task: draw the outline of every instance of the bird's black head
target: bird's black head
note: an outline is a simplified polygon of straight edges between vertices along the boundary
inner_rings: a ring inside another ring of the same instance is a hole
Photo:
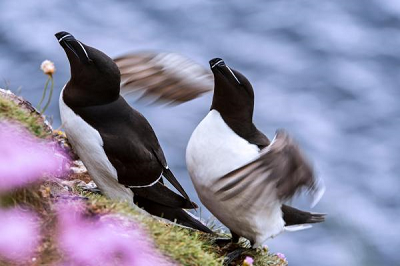
[[[214,94],[211,108],[219,111],[224,118],[247,120],[253,121],[252,120],[254,105],[254,92],[252,86],[245,76],[227,66],[223,60],[219,58],[215,58],[209,61],[214,77]]]
[[[114,101],[119,97],[120,87],[120,73],[118,68],[112,59],[102,52],[92,47],[86,45],[78,40],[70,33],[62,31],[55,34],[58,41],[65,51],[70,63],[71,77],[64,91],[64,101],[71,106],[87,106],[103,104]]]

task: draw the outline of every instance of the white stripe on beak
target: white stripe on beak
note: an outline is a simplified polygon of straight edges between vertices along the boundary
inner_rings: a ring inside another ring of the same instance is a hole
[[[57,40],[60,42],[65,38],[73,35],[70,34],[68,34],[64,36]]]
[[[227,68],[231,73],[238,83],[241,84],[240,82],[231,69],[226,65]]]
[[[224,61],[222,59],[218,61],[211,66],[211,68],[213,68],[220,63]]]

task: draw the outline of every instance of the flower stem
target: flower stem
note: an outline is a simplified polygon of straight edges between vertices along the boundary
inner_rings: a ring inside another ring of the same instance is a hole
[[[49,105],[50,104],[53,92],[54,82],[53,78],[50,74],[49,79],[51,79],[51,85],[49,95],[48,100],[45,106],[41,111],[42,115],[43,114]]]
[[[48,85],[49,82],[51,77],[49,76],[45,84],[44,90],[42,96],[42,97],[37,107],[37,109],[40,109],[42,103],[45,97],[47,91]]]

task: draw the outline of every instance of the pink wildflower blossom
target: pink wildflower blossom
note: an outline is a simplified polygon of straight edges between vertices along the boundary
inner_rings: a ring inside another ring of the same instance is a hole
[[[82,212],[83,208],[81,204],[73,205],[71,203],[60,207],[59,216],[60,229],[59,236],[59,244],[67,258],[66,259],[65,265],[85,265],[89,266],[100,265],[119,265],[124,266],[147,265],[174,265],[154,249],[151,243],[139,228],[129,220],[120,219],[108,216],[93,218],[84,217]]]
[[[286,260],[286,258],[284,254],[282,253],[276,253],[276,254],[280,259],[285,260]]]
[[[61,175],[64,167],[66,158],[61,154],[53,143],[46,142],[33,136],[25,129],[19,126],[4,121],[0,121],[0,192],[20,187],[34,182],[46,175]]]
[[[254,260],[252,257],[247,256],[243,262],[243,266],[253,266]]]
[[[37,222],[37,217],[31,213],[15,209],[5,210],[0,209],[0,257],[2,257],[11,260],[26,260],[32,255],[38,242],[39,229]]]

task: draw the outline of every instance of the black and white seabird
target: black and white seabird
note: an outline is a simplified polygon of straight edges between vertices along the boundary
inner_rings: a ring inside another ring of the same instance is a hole
[[[222,59],[214,58],[210,63],[215,83],[211,110],[195,129],[188,143],[186,154],[186,163],[192,180],[201,201],[222,223],[230,229],[234,242],[240,237],[248,238],[254,248],[261,246],[267,239],[272,238],[286,230],[290,231],[310,228],[310,224],[324,221],[324,215],[301,211],[283,204],[303,188],[307,189],[313,194],[316,202],[322,196],[323,190],[313,173],[312,168],[298,147],[296,143],[285,131],[279,130],[271,142],[253,123],[254,93],[251,84],[242,74],[226,65]]]
[[[314,198],[312,206],[316,204],[324,193],[323,181],[317,179],[309,162],[302,153],[294,140],[285,131],[279,130],[272,142],[253,124],[254,92],[250,83],[241,73],[228,67],[222,59],[216,58],[210,61],[211,72],[200,65],[180,55],[172,53],[134,53],[115,58],[122,75],[122,93],[128,94],[141,90],[144,96],[153,96],[157,102],[180,103],[188,101],[210,91],[214,91],[211,110],[194,131],[187,146],[186,157],[187,166],[194,185],[201,201],[217,218],[231,230],[232,239],[235,243],[241,236],[249,239],[254,247],[258,247],[269,238],[273,237],[284,231],[293,231],[310,228],[312,223],[324,222],[324,215],[299,210],[283,203],[290,199],[304,188],[309,190]]]
[[[205,232],[212,231],[182,209],[197,207],[190,199],[169,168],[157,138],[152,128],[146,119],[138,112],[129,106],[125,100],[120,96],[120,72],[113,60],[100,51],[84,44],[66,32],[58,32],[55,36],[65,51],[70,63],[71,77],[61,92],[59,103],[62,124],[70,142],[96,184],[105,195],[113,199],[123,200],[136,204],[150,213]],[[166,187],[163,182],[164,176],[184,197],[180,196]]]

